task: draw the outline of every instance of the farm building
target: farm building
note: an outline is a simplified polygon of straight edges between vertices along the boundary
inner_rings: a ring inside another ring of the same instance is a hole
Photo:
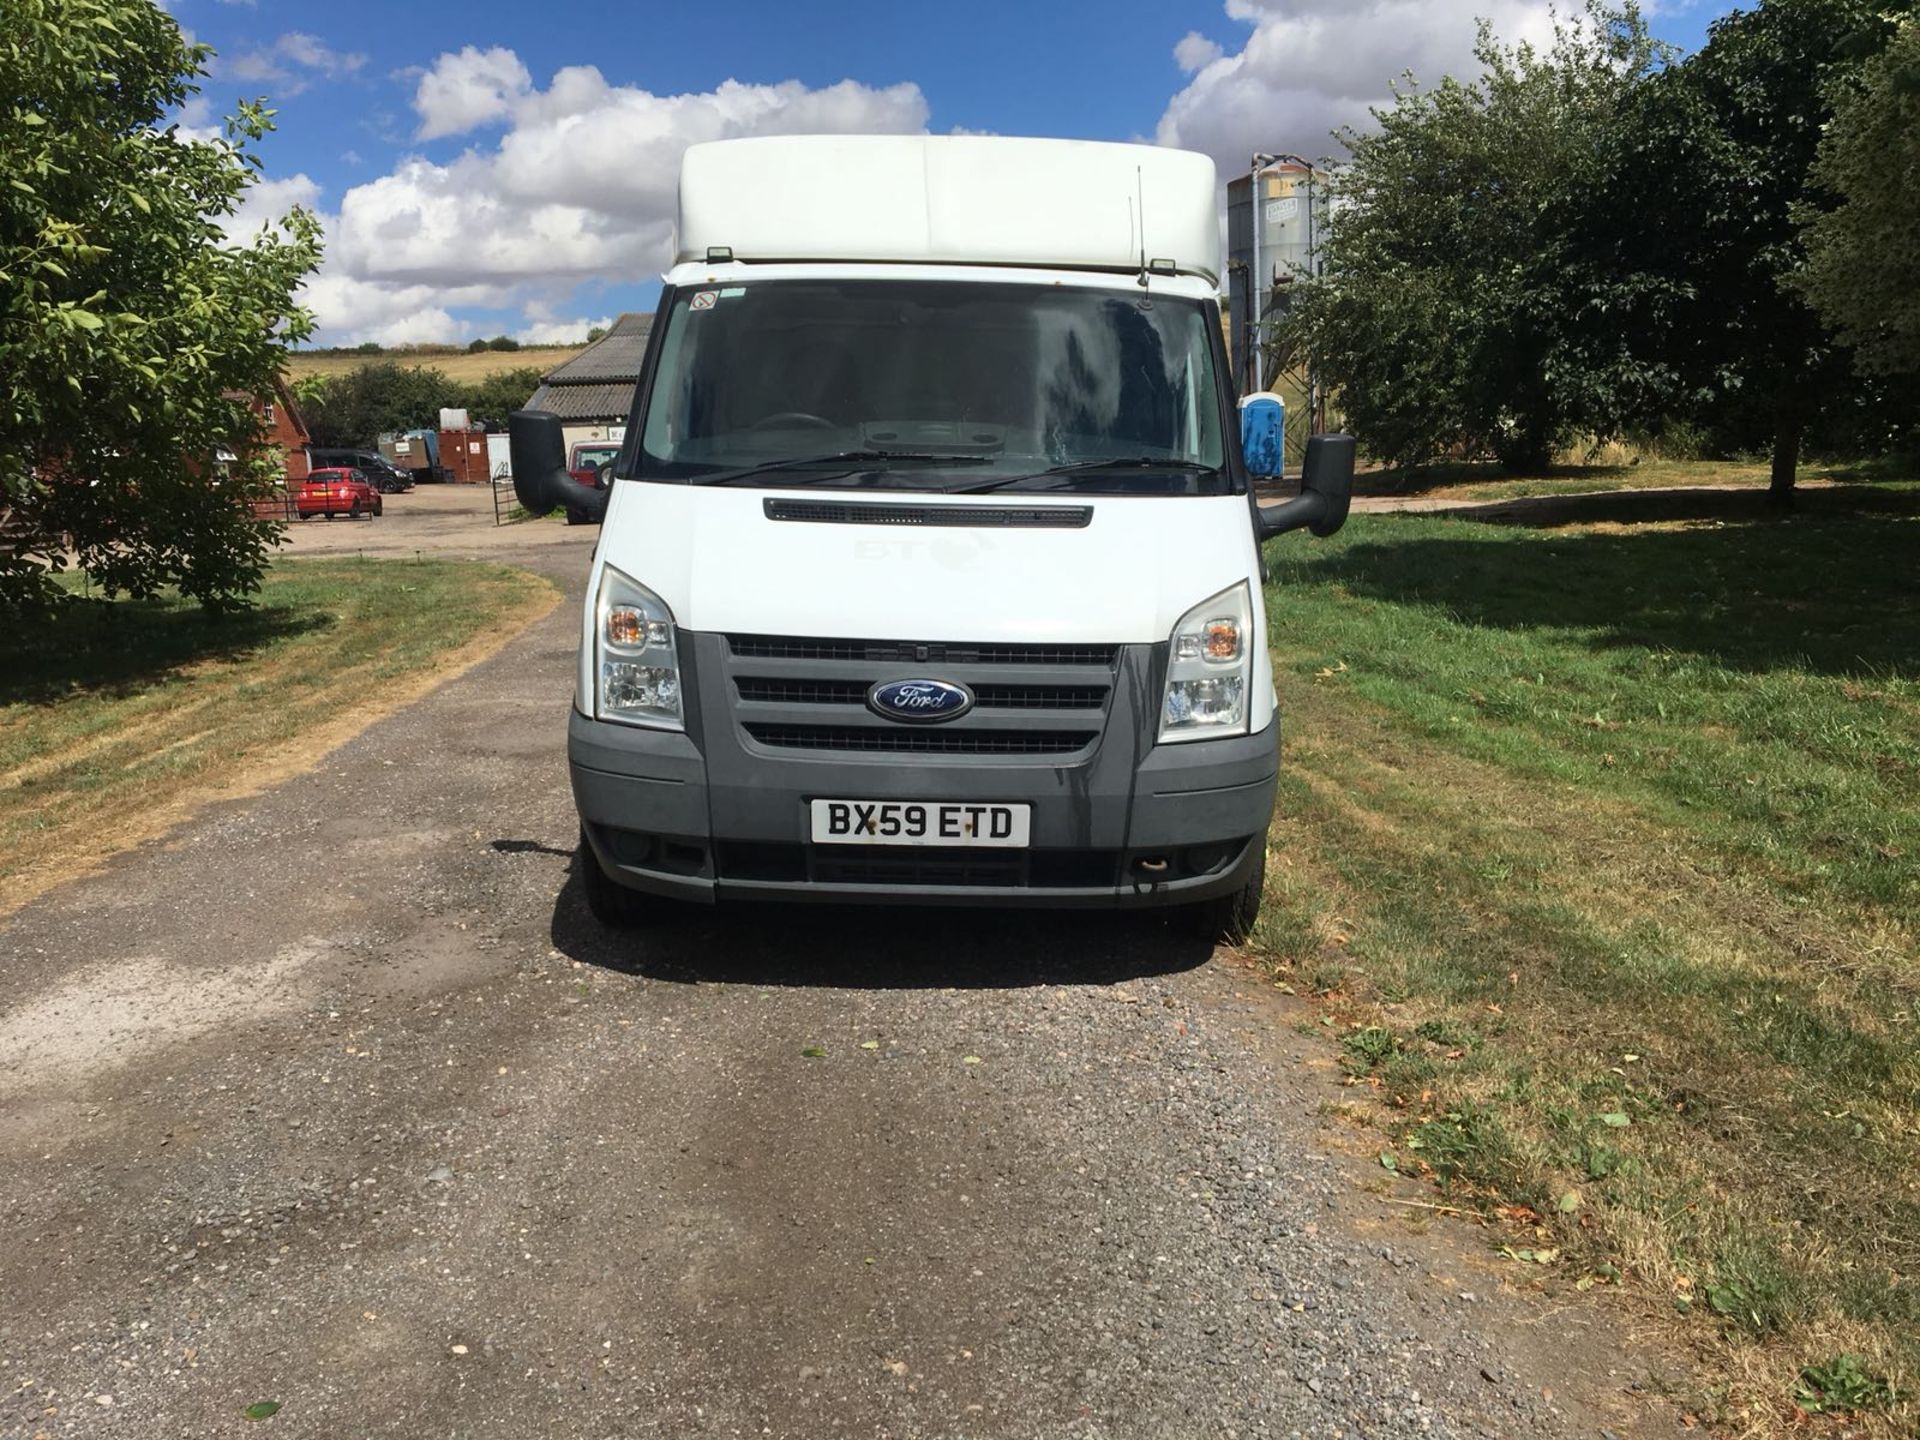
[[[293,485],[305,480],[309,471],[308,449],[310,436],[284,378],[276,378],[271,392],[262,396],[244,397],[238,392],[231,392],[230,398],[248,398],[249,406],[262,423],[267,453],[277,452],[286,482]],[[223,467],[236,458],[232,451],[222,450],[215,459]]]
[[[653,318],[648,314],[623,313],[605,336],[547,374],[529,403],[529,408],[549,411],[560,416],[568,449],[578,440],[622,440],[632,406]]]

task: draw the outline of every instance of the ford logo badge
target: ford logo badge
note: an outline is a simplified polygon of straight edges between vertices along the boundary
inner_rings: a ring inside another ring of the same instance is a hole
[[[974,706],[975,698],[971,691],[962,685],[932,679],[907,679],[877,683],[868,690],[867,704],[875,713],[892,720],[922,723],[948,721],[964,715]]]

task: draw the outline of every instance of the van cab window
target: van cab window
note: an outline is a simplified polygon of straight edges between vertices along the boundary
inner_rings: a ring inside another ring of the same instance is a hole
[[[673,299],[644,421],[637,478],[693,482],[934,490],[1027,489],[1104,493],[1221,494],[1230,488],[1218,405],[1210,308],[1194,300],[1105,288],[944,281],[838,280],[776,280],[677,292]]]

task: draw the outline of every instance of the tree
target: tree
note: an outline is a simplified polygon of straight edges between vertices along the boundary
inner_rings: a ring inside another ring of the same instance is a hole
[[[1525,44],[1505,49],[1483,25],[1477,51],[1485,76],[1469,84],[1449,77],[1429,91],[1408,82],[1376,117],[1375,133],[1342,132],[1353,159],[1335,183],[1340,207],[1323,251],[1326,275],[1298,285],[1281,341],[1311,356],[1369,450],[1390,462],[1417,463],[1448,449],[1493,454],[1513,470],[1541,469],[1575,432],[1609,433],[1660,378],[1639,361],[1609,316],[1632,308],[1656,282],[1620,255],[1595,253],[1582,224],[1602,177],[1604,139],[1636,87],[1662,57],[1636,12],[1594,8],[1581,24],[1561,25],[1544,54]]]
[[[589,328],[586,335],[586,343],[591,344],[603,338],[608,332],[608,328],[604,326],[594,326]]]
[[[1767,447],[1771,452],[1771,492],[1781,504],[1791,499],[1801,449],[1810,437],[1859,432],[1868,395],[1798,285],[1806,258],[1795,216],[1823,213],[1836,203],[1814,166],[1822,131],[1831,117],[1831,97],[1845,88],[1855,67],[1886,44],[1885,0],[1763,0],[1713,22],[1706,46],[1683,62],[1650,79],[1617,156],[1610,191],[1639,201],[1619,222],[1643,238],[1642,257],[1685,294],[1637,338],[1642,355],[1654,355],[1678,377],[1677,391],[1726,448]]]
[[[497,371],[465,387],[455,404],[467,409],[471,420],[495,431],[505,430],[508,415],[515,410],[524,408],[541,382],[543,372],[538,366],[521,366],[509,370]]]
[[[226,122],[224,143],[191,140],[166,118],[194,94],[212,51],[186,41],[175,21],[149,0],[7,0],[0,8],[0,503],[24,536],[12,553],[0,553],[0,608],[17,610],[55,603],[67,545],[106,592],[147,596],[170,584],[214,609],[236,606],[256,587],[278,530],[252,520],[249,502],[277,472],[248,399],[271,394],[287,341],[304,337],[311,323],[292,298],[319,255],[319,224],[302,210],[240,243],[222,230],[258,174],[252,149],[270,127],[271,111],[246,103]],[[215,462],[221,450],[241,456],[224,477]]]
[[[1818,145],[1814,179],[1840,198],[1835,209],[1807,213],[1802,234],[1808,260],[1796,286],[1843,342],[1853,347],[1859,367],[1870,372],[1905,375],[1920,372],[1920,183],[1920,20],[1908,17],[1881,54],[1867,62],[1856,86],[1845,87],[1836,99],[1833,120]]]
[[[302,386],[303,417],[315,446],[357,448],[369,446],[382,434],[437,425],[439,408],[460,403],[455,384],[442,370],[401,365],[391,360],[361,365],[343,373],[326,377],[323,386]]]

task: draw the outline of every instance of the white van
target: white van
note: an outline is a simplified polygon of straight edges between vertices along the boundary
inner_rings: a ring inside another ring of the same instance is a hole
[[[591,574],[568,745],[588,901],[604,923],[638,923],[672,900],[804,899],[1007,906],[1186,906],[1207,936],[1242,937],[1258,909],[1279,739],[1265,631],[1259,541],[1295,527],[1329,535],[1346,519],[1352,440],[1314,437],[1299,498],[1260,508],[1243,459],[1220,317],[1216,174],[1206,156],[1149,147],[996,137],[773,137],[696,145],[683,160],[677,241],[612,484],[587,490],[568,477],[557,417],[524,411],[510,419],[514,481],[529,511],[569,505],[604,517]]]

